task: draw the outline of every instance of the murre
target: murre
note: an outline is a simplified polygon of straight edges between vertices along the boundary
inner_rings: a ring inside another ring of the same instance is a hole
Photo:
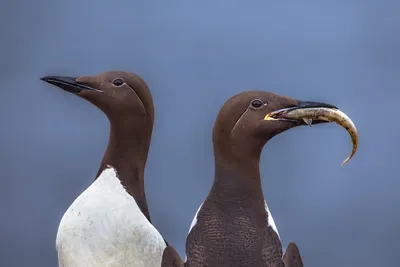
[[[208,195],[197,211],[191,224],[186,242],[186,254],[185,267],[201,267],[205,266],[226,267],[302,267],[303,263],[298,249],[295,243],[289,243],[284,256],[279,233],[263,195],[259,166],[261,152],[265,144],[276,135],[296,126],[316,124],[326,122],[336,122],[345,128],[350,133],[353,143],[353,151],[349,158],[354,154],[358,143],[357,132],[354,125],[348,117],[334,106],[328,104],[313,102],[305,102],[263,91],[247,91],[236,95],[227,100],[221,109],[214,124],[213,135],[215,168],[214,183]]]
[[[154,110],[152,96],[146,82],[136,74],[122,71],[112,71],[93,76],[77,77],[45,76],[42,80],[74,94],[90,102],[103,111],[110,121],[110,132],[109,141],[94,182],[74,200],[61,219],[57,233],[56,244],[58,255],[59,266],[66,267],[101,267],[105,266],[112,267],[130,266],[135,267],[160,267],[163,262],[167,262],[162,266],[173,266],[169,262],[176,262],[180,259],[174,248],[168,245],[156,228],[152,225],[145,195],[144,184],[144,171],[151,139],[154,119]]]

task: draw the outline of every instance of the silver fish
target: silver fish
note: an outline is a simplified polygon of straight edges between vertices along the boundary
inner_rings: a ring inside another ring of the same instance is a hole
[[[334,122],[341,126],[345,128],[350,135],[352,141],[353,147],[351,154],[342,162],[341,166],[347,163],[354,155],[357,149],[358,145],[358,133],[356,128],[352,120],[343,112],[337,109],[321,107],[315,108],[303,108],[288,110],[281,113],[279,117],[289,119],[304,120],[310,127],[313,120],[318,120],[323,121]],[[275,115],[271,113],[266,118]]]

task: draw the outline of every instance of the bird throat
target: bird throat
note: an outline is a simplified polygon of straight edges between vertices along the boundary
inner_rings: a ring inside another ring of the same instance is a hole
[[[118,122],[116,123],[110,122],[110,134],[109,141],[100,166],[96,179],[104,170],[110,166],[114,167],[121,183],[127,192],[134,198],[142,212],[150,222],[150,217],[145,196],[144,183],[144,171],[151,139],[151,132],[150,134],[142,129],[138,130],[138,124],[133,121],[132,123],[124,123]],[[147,127],[151,129],[148,125]]]
[[[233,194],[239,194],[246,195],[249,197],[257,197],[255,198],[263,197],[261,180],[258,161],[256,162],[232,162],[228,165],[226,161],[224,161],[220,164],[217,159],[215,166],[215,172],[213,188],[223,192],[229,192]]]

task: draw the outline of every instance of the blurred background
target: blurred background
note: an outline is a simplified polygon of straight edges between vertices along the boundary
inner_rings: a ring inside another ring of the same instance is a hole
[[[397,163],[400,156],[397,138],[400,128],[397,122],[400,74],[400,2],[392,0],[275,2],[269,1],[162,1],[17,0],[2,2],[0,10],[1,55],[0,68],[0,179],[0,266],[57,266],[55,238],[61,216],[72,202],[93,180],[108,140],[109,125],[105,115],[84,100],[39,80],[44,75],[76,76],[97,74],[104,71],[118,69],[136,72],[146,80],[152,92],[156,110],[156,120],[145,176],[146,192],[153,223],[184,258],[186,237],[192,218],[211,187],[214,172],[211,133],[217,113],[224,102],[235,93],[250,89],[262,89],[304,100],[327,102],[338,106],[352,118],[359,131],[359,148],[353,159],[344,167],[339,165],[351,152],[350,138],[345,130],[334,124],[295,128],[272,139],[263,150],[261,165],[264,193],[279,230],[284,248],[290,240],[298,243],[306,267],[397,266],[400,234],[400,182]]]

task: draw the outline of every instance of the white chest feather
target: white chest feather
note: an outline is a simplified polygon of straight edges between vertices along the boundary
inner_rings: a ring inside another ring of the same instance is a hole
[[[272,227],[272,228],[277,234],[280,239],[280,236],[273,218],[271,213],[266,202],[267,201],[263,201],[265,202],[265,208],[268,214],[268,225]],[[197,217],[200,210],[203,204],[203,202],[199,207],[194,217],[190,226],[188,234],[190,234],[190,233],[193,228],[197,223]],[[185,253],[185,263],[187,260],[187,256]]]
[[[161,262],[163,251],[166,246],[161,235],[143,214],[132,196],[128,194],[121,184],[113,168],[108,168],[74,201],[65,213],[60,223],[57,234],[56,247],[58,252],[59,266],[66,267],[101,267],[105,266],[109,267],[118,266],[146,267],[161,266]]]
[[[275,223],[271,213],[267,204],[265,200],[265,208],[268,214],[268,225],[272,227],[272,228],[277,234],[280,237]],[[189,232],[187,233],[190,233],[192,229],[197,223],[197,217],[198,213],[200,210],[203,204],[203,202],[199,207],[194,217],[190,226]]]
[[[200,210],[204,202],[202,203],[201,204],[196,212],[192,221],[189,229],[188,233],[189,235],[192,229],[197,223],[197,217]],[[187,254],[185,254],[185,259],[184,261],[186,264],[187,260]]]
[[[277,228],[271,213],[267,204],[265,200],[265,208],[268,214],[268,225],[272,227],[272,228],[277,234],[280,239],[280,236]]]

